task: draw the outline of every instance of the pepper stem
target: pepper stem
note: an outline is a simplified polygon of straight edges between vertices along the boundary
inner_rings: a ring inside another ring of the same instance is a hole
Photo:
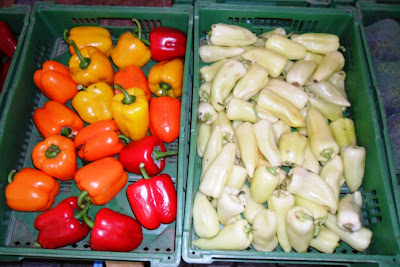
[[[128,144],[130,140],[129,138],[124,135],[120,134],[119,136],[118,134],[118,138],[122,140],[124,143],[124,144]]]
[[[274,175],[277,175],[277,171],[279,168],[279,166],[274,166],[276,167],[267,167],[268,172],[269,172]]]
[[[162,90],[162,96],[166,96],[167,95],[167,91],[172,89],[171,85],[167,83],[163,82],[159,83],[159,86]]]
[[[299,210],[295,212],[295,217],[300,220],[303,221],[307,220],[312,221],[314,221],[314,218],[311,216],[307,214],[303,211],[301,210]]]
[[[87,200],[85,205],[83,209],[80,211],[75,213],[74,218],[78,219],[76,220],[81,220],[85,214],[86,214],[89,209],[91,202],[90,203],[90,198],[84,198]]]
[[[77,90],[78,90],[81,91],[79,90],[86,91],[87,87],[83,86],[82,84],[78,84],[77,86]]]
[[[146,171],[144,167],[145,165],[142,161],[139,165],[140,170],[144,179],[149,180],[150,178],[150,177]]]
[[[68,138],[72,138],[72,129],[68,127],[64,128],[63,128],[60,133],[61,135],[66,137]]]
[[[84,198],[85,200],[87,196],[88,198],[89,193],[86,189],[85,191],[82,191],[78,197],[77,201],[77,205],[82,209],[86,208],[85,207],[84,203],[83,205]]]
[[[133,18],[132,21],[132,22],[136,23],[137,27],[137,28],[134,32],[135,37],[144,43],[145,45],[150,46],[150,42],[148,40],[144,39],[142,39],[142,28],[140,23],[137,19]],[[135,36],[135,32],[137,31],[137,33]]]
[[[67,35],[68,31],[66,28],[63,33],[63,36],[64,40],[67,44],[72,46],[74,50],[80,61],[80,68],[84,70],[85,69],[87,69],[90,64],[91,63],[90,58],[84,58],[79,50],[79,49],[76,44],[73,40],[68,40]]]
[[[84,213],[83,216],[84,222],[92,229],[94,226],[94,222],[90,219],[88,218],[86,213]]]
[[[115,83],[114,88],[121,90],[121,91],[124,95],[124,98],[120,101],[124,104],[128,104],[127,105],[134,103],[136,100],[136,96],[132,95],[131,95],[120,85]]]
[[[160,148],[158,148],[154,150],[153,155],[155,160],[158,160],[165,157],[169,156],[173,156],[178,155],[178,151],[177,150],[173,151],[167,151],[163,152],[158,149]]]
[[[329,161],[331,158],[331,154],[332,156],[333,150],[331,149],[326,149],[321,152],[321,156],[328,159]]]
[[[210,114],[206,114],[202,120],[200,117],[200,121],[201,123],[205,123],[212,119],[212,115]]]
[[[253,107],[253,111],[256,117],[257,121],[261,120],[260,119],[259,115],[256,108],[256,104],[254,104]]]
[[[57,146],[52,144],[50,147],[49,146],[45,152],[46,157],[49,158],[54,158],[58,156],[61,151],[61,149]]]
[[[11,183],[13,181],[13,177],[16,172],[16,170],[14,169],[12,170],[11,170],[8,176],[8,183]]]

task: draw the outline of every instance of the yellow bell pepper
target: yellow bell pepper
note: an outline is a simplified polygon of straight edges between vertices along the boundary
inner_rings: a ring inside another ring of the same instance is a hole
[[[93,84],[86,88],[82,86],[81,92],[78,92],[72,100],[72,105],[83,121],[91,124],[98,121],[112,119],[111,111],[110,107],[111,105],[111,101],[114,96],[113,90],[107,83],[103,82],[100,82]]]
[[[169,96],[173,98],[179,98],[182,94],[183,75],[184,69],[184,65],[181,59],[174,59],[170,61],[163,61],[158,63],[151,68],[148,77],[148,84],[151,92],[158,96]]]
[[[106,29],[98,26],[79,26],[71,29],[69,33],[70,33],[68,40],[73,40],[76,44],[79,50],[87,46],[92,46],[97,48],[101,51],[108,57],[110,56],[113,49],[113,45],[110,32]],[[70,45],[69,48],[71,55],[76,55],[75,51],[72,45]]]
[[[105,82],[112,85],[115,72],[111,63],[108,57],[101,51],[98,48],[90,46],[83,47],[80,51],[76,44],[73,40],[66,40],[66,29],[64,32],[64,39],[67,44],[73,46],[76,54],[70,58],[69,62],[69,66],[71,77],[75,82],[82,85],[86,87],[92,84],[99,82]]]
[[[151,58],[151,52],[149,47],[145,45],[146,40],[141,40],[141,25],[137,19],[133,19],[131,20],[137,24],[137,38],[133,32],[126,32],[120,35],[117,45],[111,53],[111,57],[114,63],[120,70],[124,70],[130,65],[134,65],[139,67],[143,67]]]
[[[118,84],[114,86],[122,92],[115,95],[112,99],[111,106],[111,110],[112,116],[116,122],[120,131],[126,136],[128,136],[132,141],[138,140],[146,136],[148,132],[149,126],[149,106],[148,101],[145,94],[143,90],[139,88],[131,88],[126,90]]]

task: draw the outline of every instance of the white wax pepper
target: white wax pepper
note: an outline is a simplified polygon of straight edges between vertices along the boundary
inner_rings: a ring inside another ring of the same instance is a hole
[[[337,224],[339,228],[345,231],[355,232],[360,230],[362,226],[361,221],[361,216],[362,196],[360,191],[356,191],[352,194],[348,192],[339,202],[337,214]]]
[[[241,213],[245,210],[246,204],[246,199],[243,195],[244,192],[237,189],[231,186],[225,186],[221,195],[218,200],[217,206],[217,210],[218,218],[221,224],[225,225],[230,218],[235,216]]]

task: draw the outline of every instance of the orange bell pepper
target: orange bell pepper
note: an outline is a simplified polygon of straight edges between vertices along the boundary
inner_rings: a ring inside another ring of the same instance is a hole
[[[148,86],[148,82],[147,78],[143,72],[141,68],[134,65],[130,65],[124,70],[120,70],[115,74],[114,79],[114,85],[118,84],[122,86],[124,88],[139,88],[143,90],[145,94],[148,101],[150,101],[152,94]],[[122,92],[118,89],[114,88],[115,95],[116,94]]]
[[[36,70],[33,76],[33,80],[35,84],[48,99],[54,100],[64,104],[69,100],[73,98],[78,92],[77,85],[72,79],[70,75],[68,67],[56,61],[52,60],[47,60],[49,61],[44,62],[41,69]]]
[[[74,141],[75,146],[78,151],[78,156],[82,159],[86,161],[95,161],[102,158],[115,156],[117,154],[124,148],[124,143],[122,140],[129,142],[129,139],[126,137],[118,134],[119,132],[117,124],[114,120],[102,120],[89,125],[84,128],[75,136]]]
[[[33,165],[37,168],[41,170],[55,178],[66,181],[74,178],[74,175],[77,170],[76,153],[74,142],[70,139],[61,135],[54,135],[48,137],[44,140],[36,144],[32,152]]]
[[[78,131],[84,127],[84,123],[76,113],[63,104],[56,101],[51,100],[51,101],[46,102],[43,108],[38,108],[34,111],[33,116],[33,120],[36,126],[43,137],[46,138],[52,135],[57,135],[61,134],[67,137],[72,137],[76,135]]]
[[[60,186],[56,179],[45,173],[43,171],[32,168],[26,167],[15,174],[15,170],[11,171],[8,180],[9,183],[6,188],[5,193],[7,204],[9,208],[19,211],[44,211],[49,209],[53,204],[56,196],[59,192]]]
[[[148,84],[151,92],[158,96],[169,96],[173,98],[178,98],[182,95],[183,79],[184,66],[183,61],[177,58],[170,61],[163,61],[158,63],[151,68],[148,77]]]
[[[80,198],[86,195],[90,196],[91,203],[95,205],[103,205],[107,203],[119,193],[125,186],[128,180],[128,174],[124,169],[121,162],[112,157],[106,157],[90,163],[84,166],[77,171],[74,178],[78,188],[82,191]]]

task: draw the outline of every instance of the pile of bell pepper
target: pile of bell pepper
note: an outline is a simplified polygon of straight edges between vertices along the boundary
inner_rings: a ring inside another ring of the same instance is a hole
[[[248,29],[235,25],[219,23],[212,25],[206,39],[199,48],[200,59],[206,64],[199,69],[201,80],[199,89],[198,118],[196,143],[197,153],[202,162],[199,186],[193,201],[193,228],[197,237],[191,243],[200,249],[243,250],[251,247],[257,251],[272,252],[279,246],[282,251],[305,253],[311,248],[324,253],[333,253],[341,240],[357,251],[365,251],[371,242],[372,231],[362,224],[361,209],[363,198],[360,188],[364,177],[366,153],[365,148],[357,144],[355,124],[350,115],[351,104],[347,98],[345,82],[346,74],[344,70],[345,60],[338,36],[326,33],[287,34],[283,28],[276,28],[257,36]]]
[[[8,206],[13,210],[28,212],[43,212],[35,219],[34,226],[38,231],[37,241],[42,248],[59,248],[81,241],[90,234],[89,246],[94,250],[105,251],[130,251],[136,249],[143,241],[142,226],[151,231],[163,224],[169,224],[175,221],[177,213],[177,193],[170,175],[163,173],[166,163],[165,157],[178,155],[178,151],[167,151],[164,144],[176,141],[179,135],[183,76],[186,47],[186,34],[178,29],[160,27],[150,30],[150,43],[142,38],[141,22],[133,18],[135,28],[120,35],[114,48],[111,34],[107,29],[99,26],[79,26],[63,32],[62,36],[69,47],[70,59],[67,66],[53,59],[46,60],[40,69],[36,70],[32,78],[37,88],[48,100],[43,106],[36,109],[33,114],[33,122],[43,139],[35,145],[31,155],[33,166],[11,171],[5,193]],[[118,194],[125,194],[134,216],[120,213],[105,206]],[[59,181],[74,181],[81,194],[69,197],[54,205],[60,189]],[[130,172],[144,177],[126,187],[126,192],[121,192],[127,184]],[[92,219],[89,215],[91,205],[103,206]],[[141,68],[147,64],[153,64],[147,76]]]
[[[15,52],[17,45],[17,40],[9,25],[6,21],[0,21],[0,34],[2,37],[2,41],[0,44],[0,56],[1,60],[0,65],[0,93],[2,92],[5,81],[10,67],[11,61]]]

